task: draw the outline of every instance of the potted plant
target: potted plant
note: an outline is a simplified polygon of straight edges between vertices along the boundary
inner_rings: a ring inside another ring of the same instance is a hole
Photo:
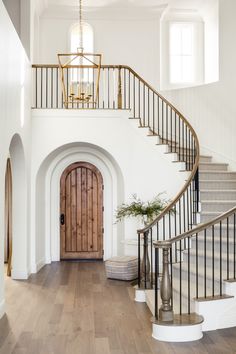
[[[136,194],[133,195],[130,203],[124,203],[119,206],[116,211],[116,218],[117,222],[121,221],[124,218],[134,217],[140,219],[145,227],[152,222],[163,210],[167,205],[169,201],[161,197],[162,193],[159,194],[149,201],[145,202],[138,198]],[[140,283],[142,288],[148,289],[152,288],[153,283],[152,276],[150,276],[150,264],[148,252],[148,233],[143,235],[143,258],[141,264],[141,276]]]
[[[133,195],[130,203],[123,203],[117,208],[116,213],[116,219],[118,222],[127,217],[127,218],[132,217],[140,219],[145,226],[149,224],[161,213],[163,209],[167,206],[168,202],[166,199],[161,198],[162,193],[159,194],[149,201],[144,202],[139,198],[138,198],[136,194]]]

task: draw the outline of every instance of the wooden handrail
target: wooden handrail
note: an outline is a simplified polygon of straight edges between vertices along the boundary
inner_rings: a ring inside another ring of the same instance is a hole
[[[185,239],[190,238],[198,233],[207,229],[210,227],[215,225],[236,213],[236,207],[233,207],[233,208],[210,221],[202,224],[200,224],[194,228],[185,232],[180,235],[179,235],[168,240],[158,241],[154,241],[153,243],[154,247],[159,248],[166,248],[164,247],[170,248],[172,244]]]

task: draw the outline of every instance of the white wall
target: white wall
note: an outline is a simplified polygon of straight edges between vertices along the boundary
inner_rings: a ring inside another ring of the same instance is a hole
[[[111,207],[105,207],[105,213],[110,212],[105,228],[104,239],[113,239],[113,247],[107,252],[105,241],[105,258],[117,254],[121,248],[120,243],[123,239],[136,239],[137,224],[132,221],[126,222],[124,232],[120,228],[117,232],[117,226],[113,224],[115,220],[114,215],[117,205],[124,201],[128,201],[132,194],[136,193],[145,200],[152,198],[160,192],[167,192],[166,198],[174,197],[184,182],[185,175],[179,172],[180,164],[171,162],[170,154],[163,154],[163,147],[157,147],[153,138],[146,137],[146,129],[139,129],[137,120],[129,120],[129,112],[123,111],[86,110],[82,111],[72,110],[33,110],[32,151],[32,235],[37,235],[33,243],[38,246],[35,255],[35,264],[31,264],[33,269],[38,269],[45,257],[45,235],[49,237],[55,232],[42,225],[49,214],[46,206],[53,202],[56,209],[59,204],[59,191],[50,202],[47,198],[53,185],[59,184],[59,179],[53,184],[49,178],[49,187],[46,191],[47,179],[47,172],[52,164],[58,165],[62,158],[59,154],[65,152],[69,144],[73,143],[73,154],[82,152],[85,154],[84,148],[88,145],[95,150],[92,154],[114,166],[108,168],[112,177],[108,199],[112,197]],[[37,213],[37,218],[41,216],[41,223],[35,222],[42,228],[36,230],[34,226]],[[37,191],[36,177],[39,172],[42,182]],[[44,163],[52,153],[54,158],[50,158],[50,162],[45,170]],[[55,218],[58,228],[59,220],[59,211]],[[41,174],[42,170],[40,166],[44,167],[44,174]],[[116,170],[121,173],[111,172]],[[89,159],[91,154],[87,154]],[[107,187],[105,184],[105,194]]]
[[[5,8],[2,1],[0,1],[0,22],[1,26],[0,35],[0,110],[0,172],[0,265],[0,317],[3,313],[4,309],[4,269],[3,264],[4,220],[4,200],[5,178],[6,161],[9,154],[9,148],[13,136],[17,133],[20,141],[22,140],[25,158],[29,161],[30,145],[30,86],[30,66],[21,43]],[[29,267],[29,253],[27,249],[28,237],[28,222],[26,226],[26,220],[19,221],[24,223],[25,233],[17,232],[15,225],[13,225],[13,273],[26,275]],[[14,194],[18,203],[22,197],[22,205],[28,208],[27,203],[27,195],[22,196]],[[15,209],[13,200],[13,214],[18,213],[19,219],[21,214],[21,208]],[[26,165],[26,175],[29,171],[29,164]],[[19,263],[25,265],[23,270]]]
[[[103,64],[120,64],[129,65],[146,79],[152,85],[157,86],[159,81],[159,15],[157,12],[156,19],[118,19],[107,19],[101,18],[101,20],[90,18],[88,13],[86,17],[86,21],[93,26],[94,31],[95,51],[103,54]],[[74,19],[55,18],[51,17],[47,18],[41,17],[39,25],[40,29],[39,57],[35,56],[34,61],[38,61],[38,63],[49,64],[57,63],[57,53],[70,52],[69,43],[69,30],[71,25],[77,21]]]
[[[172,11],[167,11],[162,16],[160,25],[161,27],[161,39],[160,62],[161,69],[160,80],[160,89],[164,90],[169,89],[169,90],[174,89],[181,87],[189,87],[198,85],[204,83],[204,24],[201,16],[194,14],[186,14],[176,13]],[[194,57],[194,82],[189,84],[181,83],[171,83],[170,80],[170,27],[171,23],[179,23],[191,22],[193,25],[193,35],[194,45],[193,49]]]
[[[205,37],[204,49],[205,57],[205,75],[204,80],[205,84],[215,82],[219,80],[219,2],[213,0],[208,2],[202,12],[202,16],[204,21],[205,29],[204,27]]]
[[[230,163],[230,168],[236,170],[236,107],[235,103],[236,81],[235,79],[236,75],[236,47],[234,46],[236,30],[236,23],[235,18],[236,8],[236,4],[235,0],[221,0],[219,10],[219,30],[220,36],[219,47],[220,59],[219,63],[220,71],[220,75],[219,82],[198,87],[172,91],[162,93],[169,98],[174,105],[182,111],[189,120],[195,129],[199,137],[201,146],[203,151],[213,154],[216,160]]]

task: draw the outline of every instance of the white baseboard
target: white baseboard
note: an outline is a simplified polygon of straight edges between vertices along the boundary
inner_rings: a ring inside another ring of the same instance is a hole
[[[42,259],[36,263],[31,265],[31,273],[35,274],[36,273],[46,264],[44,257],[43,259]]]
[[[30,272],[28,269],[14,269],[13,267],[11,274],[11,278],[17,280],[27,280],[29,276]]]
[[[5,300],[2,300],[0,303],[0,318],[2,318],[4,316],[5,312]]]

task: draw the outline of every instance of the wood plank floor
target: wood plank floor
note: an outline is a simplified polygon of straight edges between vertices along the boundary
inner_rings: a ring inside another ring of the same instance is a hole
[[[133,302],[134,294],[133,288],[128,283],[106,279],[103,262],[90,263],[62,262],[46,266],[36,275],[31,276],[28,281],[14,281],[8,278],[6,282],[7,315],[0,320],[0,354],[121,354],[149,354],[153,353],[162,354],[176,353],[187,354],[193,353],[197,354],[204,353],[225,354],[236,353],[236,328],[205,333],[202,340],[189,343],[167,343],[155,341],[151,336],[150,313],[145,304],[141,304]]]

